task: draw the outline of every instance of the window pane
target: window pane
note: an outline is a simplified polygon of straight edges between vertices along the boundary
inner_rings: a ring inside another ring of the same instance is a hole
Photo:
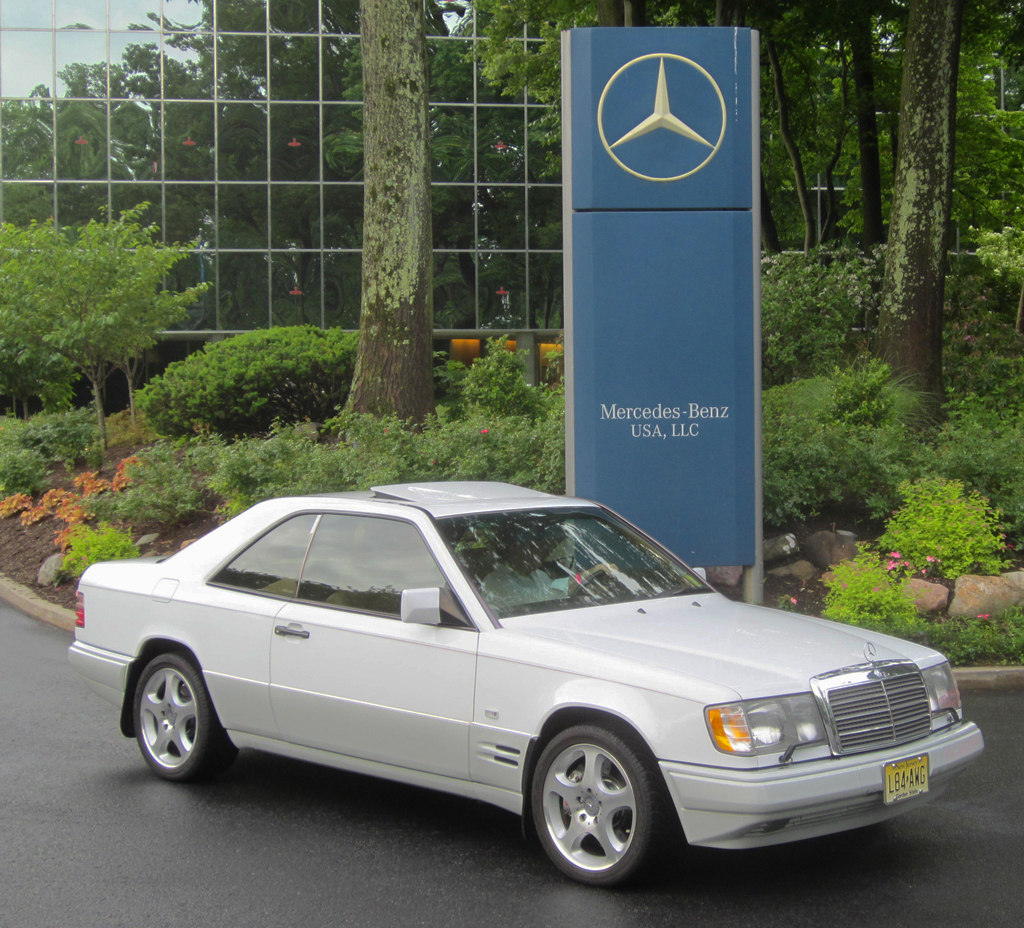
[[[225,99],[246,100],[261,100],[267,97],[266,52],[265,38],[260,36],[218,36],[218,84],[220,96]]]
[[[480,253],[480,280],[479,291],[481,327],[493,329],[529,328],[525,289],[525,256],[518,254]]]
[[[53,170],[52,163],[53,112],[51,103],[39,101],[8,101],[0,104],[0,117],[3,170],[3,178],[36,179],[51,179]]]
[[[163,0],[163,15],[167,29],[177,31],[212,30],[212,6],[213,0]]]
[[[300,36],[287,37],[273,36],[270,38],[271,98],[277,100],[319,100],[319,44],[317,39]]]
[[[298,598],[358,610],[396,616],[400,613],[401,592],[408,588],[437,587],[445,585],[445,578],[438,568],[417,529],[411,524],[390,519],[339,515],[324,515],[314,537],[301,578]]]
[[[0,5],[0,26],[6,29],[17,28],[52,28],[52,10],[49,3],[27,3],[7,2]]]
[[[319,231],[319,187],[315,185],[276,185],[271,187],[271,248],[320,248]]]
[[[561,328],[563,324],[563,267],[561,254],[543,254],[531,253],[529,265],[530,293],[530,315],[532,327],[545,329],[550,328]]]
[[[160,56],[156,37],[136,34],[113,34],[110,38],[110,96],[114,98],[140,97],[155,100],[160,97]]]
[[[0,93],[6,97],[29,96],[33,94],[40,96],[51,96],[53,85],[53,52],[50,34],[10,32],[3,35],[3,53],[0,57]],[[5,11],[11,4],[3,4]]]
[[[529,237],[530,248],[562,249],[562,190],[559,185],[549,187],[528,187]]]
[[[477,111],[478,127],[477,131],[479,182],[523,182],[525,175],[524,170],[525,152],[523,141],[523,110],[515,107],[479,107]]]
[[[297,181],[319,181],[320,162],[319,151],[319,108],[314,104],[271,104],[271,127],[270,168],[272,180]]]
[[[471,103],[473,99],[473,80],[474,64],[468,56],[472,50],[471,42],[455,40],[430,39],[428,43],[428,63],[430,78],[430,102],[448,102]]]
[[[187,288],[203,282],[213,282],[215,278],[215,257],[208,253],[194,252],[178,263],[168,272],[167,286],[169,290],[180,292]],[[187,307],[187,315],[173,329],[191,331],[216,329],[216,292],[211,286],[197,301]]]
[[[272,325],[321,325],[320,293],[320,252],[290,252],[286,254],[274,254],[272,260]]]
[[[210,99],[213,95],[213,52],[212,37],[207,35],[185,34],[178,33],[165,36],[163,41],[164,97],[170,99]]]
[[[213,105],[208,103],[178,103],[170,102],[164,104],[164,173],[167,180],[214,180],[214,174]]]
[[[41,223],[54,214],[53,195],[53,183],[41,184],[14,184],[8,183],[2,185],[0,192],[0,203],[2,203],[2,213],[0,221],[12,223],[19,226],[28,225],[32,220]]]
[[[109,0],[109,21],[111,30],[122,30],[157,29],[159,22],[160,0]]]
[[[355,329],[359,326],[361,286],[361,255],[357,253],[324,254],[324,326],[336,326],[348,329]]]
[[[163,225],[161,214],[161,190],[159,184],[149,183],[123,183],[111,185],[111,207],[114,216],[118,216],[123,210],[135,208],[145,202],[149,202],[149,207],[143,211],[138,221],[143,225],[155,224],[162,229]],[[159,232],[154,240],[161,241]]]
[[[164,227],[166,241],[185,243],[197,239],[202,247],[214,247],[214,231],[213,222],[215,214],[213,185],[204,184],[167,184],[164,189],[166,216]]]
[[[83,225],[93,220],[101,221],[107,217],[107,184],[57,184],[57,200],[56,221],[62,227]]]
[[[269,0],[270,23],[272,31],[287,33],[315,33],[318,29],[318,0]],[[329,6],[331,0],[327,0]]]
[[[56,34],[57,96],[105,98],[107,89],[107,60],[106,37],[101,33],[74,31]]]
[[[216,0],[217,31],[230,32],[266,32],[266,4],[258,2],[238,2],[238,0]]]
[[[268,324],[267,289],[268,260],[265,254],[236,254],[221,252],[219,256],[218,311],[218,328],[223,329],[252,330],[266,328]]]
[[[224,248],[264,248],[268,247],[267,200],[267,188],[262,185],[232,185],[219,186],[219,247]]]
[[[152,180],[160,176],[159,104],[140,101],[126,101],[113,104],[110,116],[111,146],[111,161],[110,168],[112,179]]]
[[[358,105],[325,105],[322,109],[323,128],[324,180],[347,181],[358,181],[362,179],[363,161],[362,107]]]
[[[99,102],[77,101],[59,101],[57,105],[57,170],[59,179],[91,179],[106,178],[107,172],[106,104]]]
[[[322,43],[323,55],[322,75],[323,89],[323,100],[328,101],[335,100],[358,101],[362,99],[362,78],[360,42],[358,38],[325,38]]]
[[[323,248],[361,248],[362,236],[363,185],[324,185],[324,237]]]
[[[267,121],[265,104],[229,104],[221,107],[219,117],[219,178],[226,180],[266,181],[267,177]]]
[[[433,245],[434,249],[455,248],[472,248],[474,240],[474,188],[470,186],[453,186],[434,184],[431,189],[433,224]]]
[[[473,122],[472,111],[469,107],[437,106],[430,109],[431,138],[432,180],[436,182],[451,181],[473,182],[473,150]]]
[[[56,0],[55,7],[55,25],[58,30],[69,29],[91,29],[102,30],[106,28],[106,0]]]
[[[310,513],[292,518],[272,530],[253,544],[212,578],[211,582],[256,591],[294,597],[298,579],[316,517]]]
[[[476,328],[475,286],[476,278],[476,259],[472,253],[437,252],[434,256],[434,328],[446,329]]]
[[[525,249],[525,232],[524,219],[525,191],[523,187],[496,187],[480,188],[478,213],[479,247],[484,248],[509,249]]]
[[[322,32],[327,33],[338,34],[342,33],[356,35],[360,34],[359,5],[359,0],[330,0],[322,4]]]

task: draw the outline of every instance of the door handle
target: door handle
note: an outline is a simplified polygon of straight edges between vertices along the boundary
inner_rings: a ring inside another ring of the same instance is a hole
[[[294,637],[304,639],[308,639],[310,635],[309,631],[289,627],[281,625],[277,625],[274,629],[275,634],[282,637]]]

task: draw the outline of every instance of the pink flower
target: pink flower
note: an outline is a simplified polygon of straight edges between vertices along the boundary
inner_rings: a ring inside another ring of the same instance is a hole
[[[979,614],[977,617],[981,619],[986,619],[990,617],[990,614]]]
[[[930,563],[936,562],[938,559],[933,556],[929,555],[927,556],[926,557],[926,561]]]
[[[790,597],[790,602],[795,605],[798,602],[796,598],[794,597]]]
[[[483,428],[480,430],[481,434],[487,434],[489,433],[489,429],[487,428]]]
[[[900,552],[896,551],[892,551],[891,553],[890,551],[890,557],[893,558],[902,558],[902,554]]]

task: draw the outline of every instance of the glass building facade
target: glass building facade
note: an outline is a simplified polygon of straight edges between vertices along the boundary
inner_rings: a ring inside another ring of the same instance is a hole
[[[358,327],[362,225],[362,99],[358,0],[0,0],[0,220],[21,224],[53,217],[62,227],[149,202],[148,216],[168,242],[199,242],[194,255],[177,265],[171,287],[209,281],[214,284],[183,325],[181,336],[204,337],[283,324]],[[434,232],[435,328],[450,336],[559,328],[562,323],[561,197],[557,152],[546,146],[537,125],[547,111],[526,96],[510,101],[488,84],[475,57],[479,22],[470,4],[427,2],[427,30],[430,61]]]

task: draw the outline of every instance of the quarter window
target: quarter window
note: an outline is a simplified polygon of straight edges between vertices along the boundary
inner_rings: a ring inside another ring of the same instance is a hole
[[[211,582],[246,590],[294,597],[300,573],[317,517],[313,514],[304,514],[292,518],[279,525],[252,544],[213,577]]]

